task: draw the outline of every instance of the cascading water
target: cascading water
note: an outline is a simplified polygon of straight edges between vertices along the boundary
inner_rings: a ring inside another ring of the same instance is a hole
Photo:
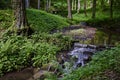
[[[71,71],[68,69],[76,69],[76,68],[81,66],[85,66],[85,64],[89,62],[94,54],[99,51],[101,51],[107,48],[104,46],[99,46],[91,45],[76,43],[74,43],[73,49],[66,54],[66,56],[61,55],[61,58],[63,62],[63,64],[65,68],[64,69],[66,73],[67,71],[67,73]]]
[[[89,45],[76,43],[74,44],[74,48],[71,52],[70,50],[70,53],[67,54],[69,55],[73,58],[74,58],[78,59],[74,62],[73,68],[77,68],[77,66],[84,66],[87,60],[88,61],[91,57],[97,50],[96,51],[96,46],[92,45]]]

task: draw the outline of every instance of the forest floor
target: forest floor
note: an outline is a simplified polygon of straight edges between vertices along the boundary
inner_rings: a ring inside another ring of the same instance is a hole
[[[44,77],[44,73],[45,74],[49,72],[46,70],[41,70],[34,68],[26,68],[22,70],[18,72],[19,71],[14,71],[6,74],[6,75],[1,78],[0,79],[1,80],[35,80],[41,77]],[[95,35],[97,29],[95,28],[94,28],[87,26],[73,25],[62,29],[61,33],[64,35],[70,36],[74,38],[73,39],[77,40],[80,39],[78,40],[88,39],[92,39]]]

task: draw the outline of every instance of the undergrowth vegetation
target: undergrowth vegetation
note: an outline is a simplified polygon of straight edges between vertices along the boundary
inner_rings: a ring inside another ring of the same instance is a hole
[[[62,36],[60,35],[62,34],[49,35],[45,33],[38,33],[40,34],[35,34],[28,37],[18,36],[12,35],[14,36],[4,36],[0,41],[0,76],[5,75],[3,74],[14,70],[21,70],[21,69],[29,66],[40,67],[44,64],[48,64],[50,61],[55,60],[56,60],[56,56],[57,52],[61,50],[62,49],[66,49],[70,44],[70,40],[71,42],[70,38]],[[63,44],[60,44],[61,43]]]
[[[84,67],[79,68],[71,73],[71,74],[63,78],[65,79],[62,80],[118,80],[120,79],[119,74],[120,76],[120,70],[119,65],[120,67],[120,61],[119,63],[120,59],[120,46],[116,47],[111,49],[112,50],[107,50],[97,53],[95,54],[97,55],[94,55],[91,62],[89,63]]]
[[[70,25],[67,23],[67,19],[59,16],[48,13],[47,13],[44,11],[42,11],[34,9],[31,9],[27,11],[28,22],[29,22],[31,27],[37,31],[46,32],[56,29],[60,29],[64,27]]]
[[[85,16],[84,12],[80,12],[80,13],[73,14],[73,20],[77,21],[76,22],[84,21],[87,22],[85,21],[94,22],[104,21],[110,18],[110,15],[109,10],[105,10],[107,11],[97,11],[96,14],[96,18],[94,19],[91,18],[92,12],[88,11],[87,12],[87,16]],[[113,19],[115,19],[120,17],[119,12],[120,14],[120,11],[116,10],[115,10],[113,14]]]
[[[13,22],[12,18],[13,19],[12,11],[10,10],[0,10],[0,29],[3,28],[5,29],[11,26]]]

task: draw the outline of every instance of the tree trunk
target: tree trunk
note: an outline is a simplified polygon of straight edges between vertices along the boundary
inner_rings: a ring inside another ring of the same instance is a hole
[[[51,7],[51,0],[49,0],[49,5],[48,3],[49,8],[48,6],[49,10]]]
[[[40,9],[40,0],[38,0],[38,9]]]
[[[87,8],[86,1],[87,0],[84,0],[84,11],[85,17],[87,17],[86,6]]]
[[[15,16],[15,26],[14,24],[15,28],[15,29],[19,30],[18,31],[22,29],[27,28],[27,24],[26,11],[25,4],[25,0],[13,0],[14,16]]]
[[[75,0],[75,4],[74,7],[75,5],[75,10],[77,10],[77,1]]]
[[[72,19],[72,15],[71,8],[71,0],[67,0],[68,8],[68,18],[71,19]]]
[[[25,4],[26,2],[25,7],[28,8],[29,8],[29,5],[30,1],[28,0],[24,0],[26,1]]]
[[[72,0],[72,10],[74,10],[74,0]]]
[[[113,16],[113,0],[110,0],[110,17],[112,20]]]
[[[49,0],[46,0],[46,10],[48,13],[49,5]]]
[[[79,13],[81,7],[80,2],[80,0],[78,0],[78,6],[77,13]]]
[[[93,8],[92,15],[93,20],[96,16],[96,0],[93,0],[93,5],[92,10]]]

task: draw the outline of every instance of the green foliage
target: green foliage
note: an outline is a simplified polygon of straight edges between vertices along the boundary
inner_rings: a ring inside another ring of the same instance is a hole
[[[0,3],[0,9],[4,9],[12,7],[11,6],[11,0],[1,0]]]
[[[57,80],[57,76],[52,73],[48,72],[46,72],[45,77],[45,79],[43,80]],[[41,80],[40,78],[39,80]]]
[[[70,39],[66,37],[62,37],[60,34],[56,34],[52,35],[44,33],[38,33],[36,34],[35,34],[31,36],[29,36],[29,38],[21,36],[17,36],[13,35],[14,36],[8,36],[4,35],[4,36],[0,41],[0,75],[1,77],[4,73],[9,72],[15,70],[19,70],[25,67],[30,66],[40,67],[44,64],[47,64],[53,60],[56,60],[56,54],[59,50],[64,49],[66,49],[69,44],[70,46]]]
[[[32,64],[37,66],[38,65],[49,62],[49,61],[54,59],[55,57],[55,55],[59,48],[58,48],[55,46],[45,43],[41,43],[39,42],[33,43],[31,39],[24,38],[21,36],[11,36],[13,37],[9,37],[9,39],[4,41],[2,39],[0,46],[0,70],[4,72],[2,73],[10,72],[8,71],[18,70],[27,66],[32,65]],[[32,62],[33,60],[33,64]]]
[[[26,39],[23,38],[19,36],[18,37],[12,36],[13,37],[9,37],[9,39],[5,40],[6,39],[1,40],[0,45],[0,65],[4,65],[0,67],[0,69],[3,73],[18,69],[18,70],[28,65],[27,60],[28,62],[29,58],[28,53],[32,51],[29,50],[30,47],[25,47],[28,46],[24,44],[27,44]],[[26,51],[24,51],[24,48],[26,48]]]
[[[55,56],[57,51],[59,50],[58,47],[51,45],[47,43],[43,43],[37,44],[39,43],[35,44],[36,50],[36,52],[34,53],[36,53],[33,58],[34,59],[32,59],[34,63],[32,64],[35,66],[40,66],[44,64],[46,64],[50,62],[55,59],[57,58]]]
[[[98,22],[100,23],[100,21],[104,21],[105,23],[105,21],[110,19],[110,14],[109,10],[104,11],[104,12],[97,10],[96,14],[96,18],[94,19],[91,18],[92,12],[88,10],[87,13],[87,18],[84,13],[85,12],[82,12],[78,14],[79,13],[73,14],[73,20],[77,21],[75,22],[85,21],[90,23],[91,22],[95,22],[93,23]],[[120,11],[116,10],[115,10],[113,14],[113,19],[115,19],[120,17],[119,12],[120,14]]]
[[[120,67],[119,69],[120,63],[120,46],[117,47],[113,48],[110,50],[106,50],[102,52],[96,53],[96,55],[94,55],[91,62],[84,67],[79,68],[75,71],[70,74],[71,75],[66,76],[63,80],[109,80],[110,77],[105,75],[108,74],[110,73],[107,73],[105,74],[106,71],[109,70],[114,72],[116,72],[111,75],[115,75],[117,76],[115,77],[120,77],[116,75],[119,75],[120,75]],[[112,80],[114,80],[113,78]]]
[[[56,15],[53,15],[49,13],[47,13],[43,11],[32,9],[28,10],[27,9],[27,13],[28,21],[31,27],[37,31],[46,32],[48,32],[55,29],[60,29],[66,26],[68,26],[68,22],[67,24],[66,19]]]
[[[32,40],[33,38],[36,43],[36,41],[39,42],[45,42],[51,44],[53,44],[57,46],[61,49],[63,50],[67,50],[71,48],[71,44],[72,40],[70,37],[64,36],[61,34],[56,34],[58,33],[51,35],[52,34],[42,33],[37,33],[34,35],[32,35]]]
[[[13,17],[12,12],[11,10],[0,10],[0,28],[7,28],[11,26],[12,25],[12,21]]]

